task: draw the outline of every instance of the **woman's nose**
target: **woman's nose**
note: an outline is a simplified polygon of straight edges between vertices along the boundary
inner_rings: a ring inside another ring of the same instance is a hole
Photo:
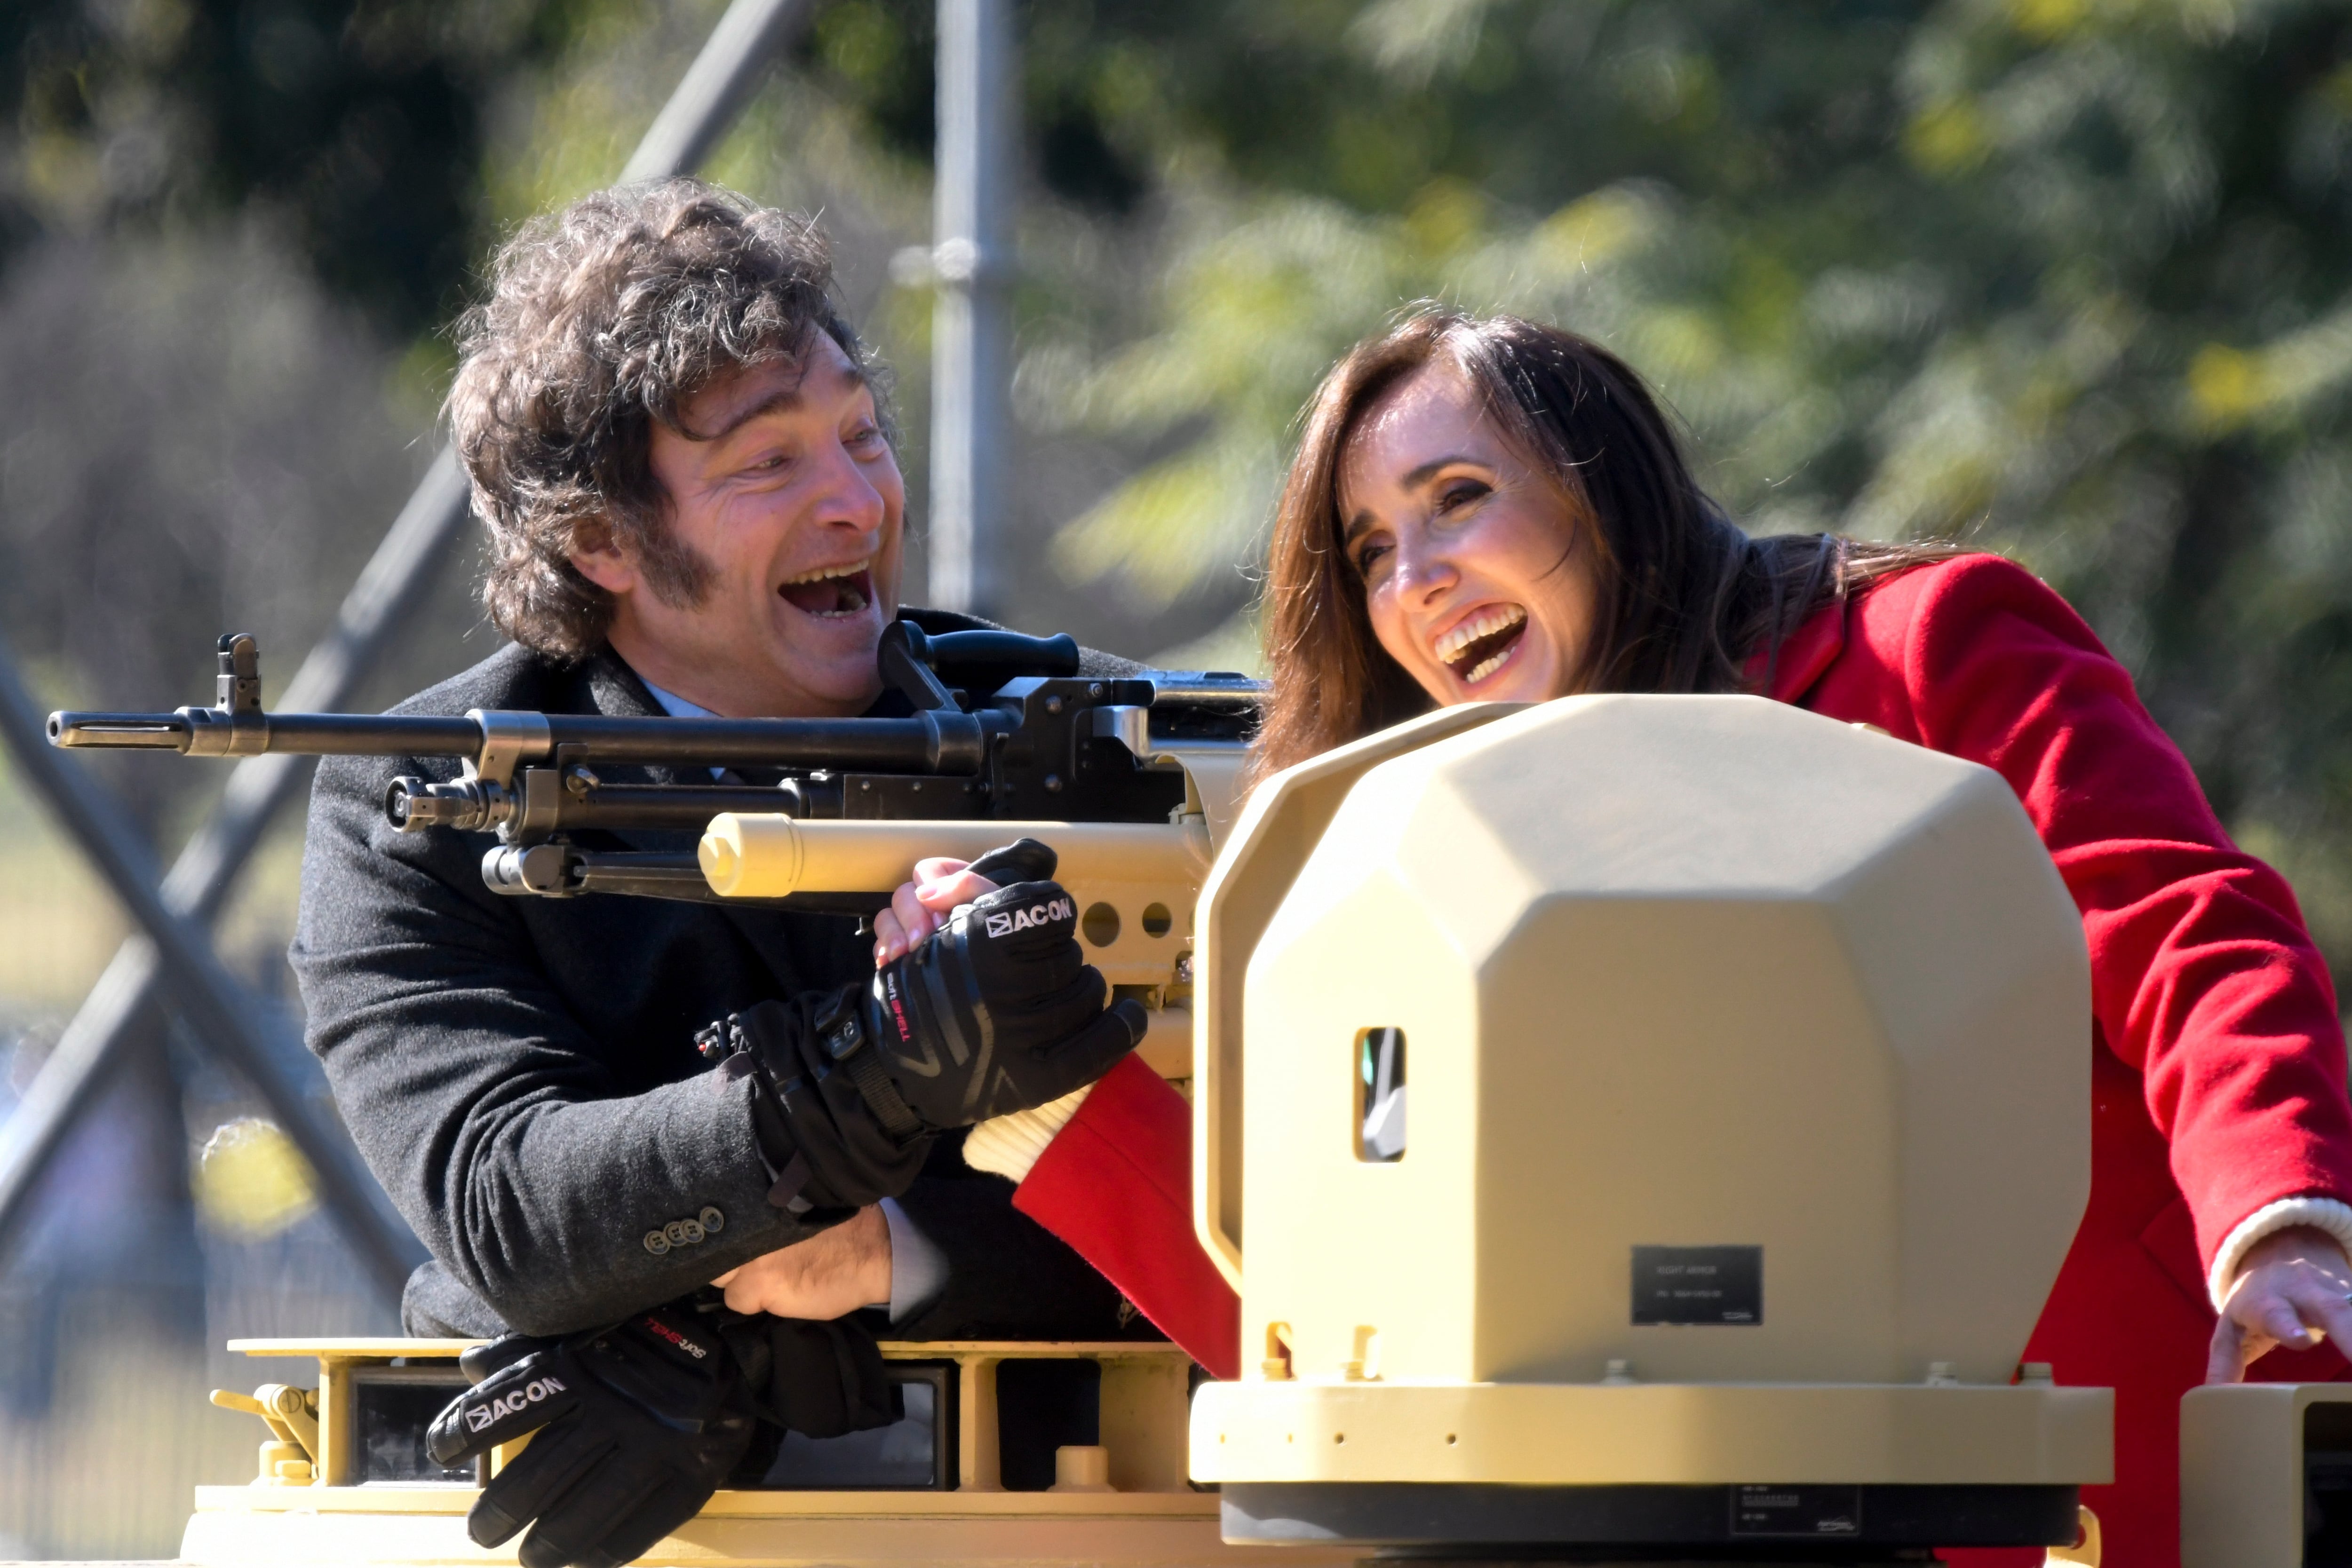
[[[1427,601],[1443,593],[1457,581],[1460,574],[1446,551],[1422,528],[1408,529],[1397,544],[1397,585],[1407,598]]]

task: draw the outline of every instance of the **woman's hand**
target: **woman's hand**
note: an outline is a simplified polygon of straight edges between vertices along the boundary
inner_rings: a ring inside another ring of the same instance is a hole
[[[944,918],[961,904],[970,903],[998,887],[994,882],[967,871],[970,862],[950,858],[931,858],[917,862],[914,880],[901,885],[894,894],[890,907],[875,915],[875,963],[877,969],[917,947],[939,928]]]
[[[2211,1341],[2207,1383],[2222,1384],[2241,1381],[2246,1366],[2275,1346],[2305,1351],[2333,1334],[2339,1346],[2352,1351],[2352,1265],[2336,1239],[2315,1228],[2298,1227],[2276,1232],[2258,1241],[2243,1259]]]
[[[877,1205],[858,1209],[853,1218],[810,1239],[761,1256],[718,1277],[710,1283],[723,1290],[727,1306],[734,1312],[829,1322],[866,1306],[887,1303],[892,1289],[892,1255],[887,1223]]]

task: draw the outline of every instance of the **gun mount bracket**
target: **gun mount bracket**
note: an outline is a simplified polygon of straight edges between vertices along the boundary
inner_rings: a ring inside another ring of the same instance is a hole
[[[511,788],[516,769],[524,763],[544,760],[553,750],[552,729],[545,714],[527,711],[472,709],[466,715],[480,727],[482,741],[478,755],[466,763],[466,778],[483,779],[502,789]]]

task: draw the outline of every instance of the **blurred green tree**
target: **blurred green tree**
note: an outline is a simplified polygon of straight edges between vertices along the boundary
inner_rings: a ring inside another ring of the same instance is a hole
[[[480,233],[477,200],[490,111],[509,79],[558,50],[599,6],[593,0],[13,0],[0,7],[0,241],[16,249],[39,235],[208,217],[257,205],[273,212],[323,282],[368,308],[386,330],[406,337],[455,313]]]

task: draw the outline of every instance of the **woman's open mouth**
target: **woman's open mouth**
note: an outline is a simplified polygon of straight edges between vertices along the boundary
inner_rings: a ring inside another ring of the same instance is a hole
[[[1435,645],[1436,655],[1465,686],[1475,686],[1497,672],[1512,659],[1528,628],[1528,614],[1522,605],[1495,605],[1476,612],[1439,638]]]
[[[849,618],[864,612],[873,601],[870,557],[855,562],[814,570],[786,581],[778,588],[779,594],[797,610],[818,618]]]

